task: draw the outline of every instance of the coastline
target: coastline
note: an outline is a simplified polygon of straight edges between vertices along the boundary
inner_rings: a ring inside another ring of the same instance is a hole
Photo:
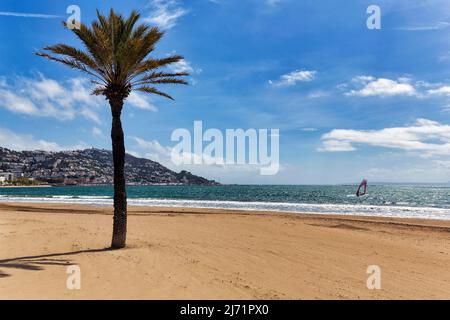
[[[5,189],[10,188],[51,188],[54,186],[48,185],[38,185],[32,186],[32,185],[30,186],[0,186],[0,189],[5,188]]]
[[[240,210],[254,212],[278,212],[298,214],[315,214],[328,215],[351,216],[378,217],[408,219],[439,220],[450,221],[450,209],[433,207],[390,205],[351,204],[341,203],[302,203],[280,202],[254,201],[214,200],[181,199],[161,198],[134,198],[128,197],[128,206],[147,207],[161,207],[221,210]],[[57,204],[111,206],[113,201],[111,196],[63,195],[39,196],[29,197],[31,196],[3,195],[0,194],[0,203],[9,203],[13,202],[24,203]]]
[[[128,246],[125,250],[107,251],[111,235],[112,207],[106,206],[37,203],[0,203],[0,241],[6,245],[0,247],[0,299],[114,299],[369,299],[450,299],[450,276],[447,269],[450,262],[450,221],[313,214],[309,214],[234,210],[131,206],[129,210],[129,231]],[[73,264],[79,265],[82,272],[82,290],[68,290],[66,286],[66,267]],[[379,265],[382,271],[382,290],[368,290],[366,286],[368,265]]]
[[[134,206],[155,206],[159,207],[221,209],[297,213],[322,214],[333,214],[354,216],[412,218],[450,220],[449,188],[437,186],[372,186],[370,196],[361,199],[356,197],[354,186],[276,186],[260,185],[238,186],[218,186],[214,187],[204,186],[154,186],[131,186],[127,187],[128,199],[128,204]],[[113,186],[108,186],[71,187],[25,188],[0,189],[0,202],[80,204],[112,206]]]

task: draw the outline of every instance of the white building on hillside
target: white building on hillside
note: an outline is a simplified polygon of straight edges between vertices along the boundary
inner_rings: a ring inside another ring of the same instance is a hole
[[[0,172],[0,182],[10,182],[14,180],[15,176],[13,173],[7,172]]]

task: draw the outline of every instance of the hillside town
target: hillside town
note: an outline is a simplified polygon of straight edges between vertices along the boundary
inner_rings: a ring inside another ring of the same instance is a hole
[[[54,152],[44,151],[14,151],[4,148],[0,148],[0,185],[109,185],[113,183],[112,151],[96,149]],[[218,183],[192,174],[186,171],[177,173],[152,160],[137,158],[127,154],[125,167],[127,183],[135,185],[172,184],[217,185]]]

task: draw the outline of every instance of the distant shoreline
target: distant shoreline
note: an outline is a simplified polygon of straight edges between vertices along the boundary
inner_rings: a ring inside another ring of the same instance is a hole
[[[49,185],[31,185],[29,186],[0,186],[0,188],[50,188],[54,186]]]
[[[33,185],[25,186],[27,185],[17,186],[0,186],[0,188],[51,188],[72,187],[112,187],[115,185],[111,184],[83,184],[73,185],[67,184],[69,185]],[[172,183],[174,184],[166,183],[161,183],[159,184],[129,184],[125,185],[128,187],[139,186],[206,186],[206,187],[210,186],[214,186],[216,185],[202,184],[188,184]]]

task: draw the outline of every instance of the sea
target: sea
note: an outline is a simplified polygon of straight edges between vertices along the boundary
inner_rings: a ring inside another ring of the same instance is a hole
[[[301,185],[232,185],[208,186],[127,186],[128,204],[138,206],[154,206],[200,208],[212,208],[305,213],[370,216],[381,217],[393,217],[450,220],[450,184],[435,185],[427,184],[379,184],[369,185],[368,194],[362,197],[356,197],[356,185],[326,185],[321,186]],[[26,202],[49,203],[87,204],[93,205],[106,206],[112,205],[113,186],[71,186],[69,187],[30,188],[0,188],[0,202]]]

